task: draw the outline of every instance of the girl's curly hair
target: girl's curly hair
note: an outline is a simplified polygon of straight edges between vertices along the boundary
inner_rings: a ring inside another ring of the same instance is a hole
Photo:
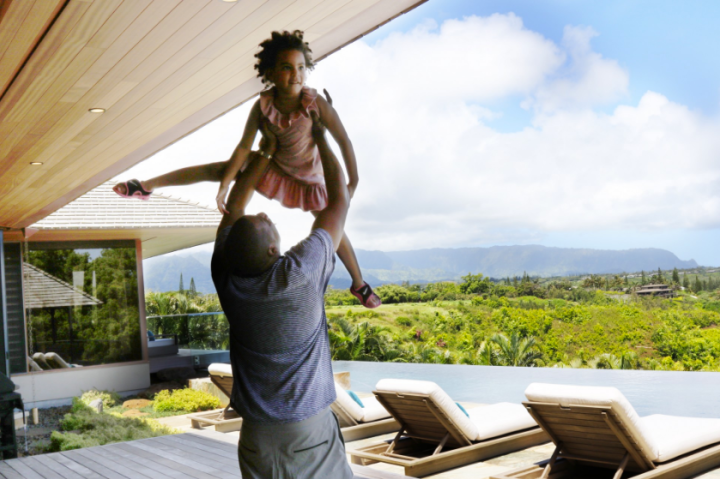
[[[258,72],[257,76],[261,78],[263,83],[271,83],[266,77],[268,71],[276,66],[277,55],[282,51],[291,50],[296,50],[302,52],[305,58],[306,67],[309,71],[315,67],[312,58],[312,52],[308,43],[303,41],[303,31],[297,30],[292,32],[284,31],[273,31],[270,38],[259,44],[261,51],[254,55],[258,59],[254,67]]]

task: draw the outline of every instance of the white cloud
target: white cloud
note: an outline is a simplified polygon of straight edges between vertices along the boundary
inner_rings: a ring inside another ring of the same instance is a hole
[[[616,104],[627,97],[629,74],[615,62],[593,51],[589,40],[598,33],[588,27],[567,27],[559,45],[524,27],[520,18],[510,14],[425,24],[407,33],[395,33],[373,46],[357,41],[320,63],[308,82],[312,87],[329,89],[356,150],[361,181],[347,223],[348,233],[357,248],[391,250],[534,241],[546,233],[613,230],[658,231],[671,229],[720,227],[720,175],[718,122],[671,101],[659,93],[647,92],[637,104]],[[166,151],[156,171],[227,158],[239,138],[247,108],[241,113],[232,113]],[[256,195],[249,210],[268,212],[279,225],[286,248],[306,235],[312,222],[311,215],[285,209]],[[493,129],[493,120],[504,113],[499,105],[511,102],[532,106],[533,122],[520,132],[506,133]],[[217,186],[209,185],[182,192],[212,205]],[[598,112],[594,107],[617,105],[608,113]]]
[[[563,108],[571,108],[586,107],[611,103],[625,96],[629,81],[627,72],[619,66],[615,60],[606,59],[591,49],[590,40],[599,34],[590,27],[565,26],[562,44],[569,57],[570,61],[556,72],[552,81],[539,86],[532,99],[524,103],[545,111],[553,111]]]

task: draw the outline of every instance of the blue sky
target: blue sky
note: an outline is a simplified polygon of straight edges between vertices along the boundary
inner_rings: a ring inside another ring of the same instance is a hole
[[[720,265],[720,77],[720,62],[715,60],[719,36],[720,2],[632,1],[431,0],[319,63],[307,84],[329,90],[356,149],[361,179],[346,228],[356,248],[390,251],[435,247],[462,247],[521,244],[600,249],[663,248],[705,265]],[[122,175],[142,178],[198,162],[198,157],[217,162],[230,155],[250,107],[247,103]],[[249,212],[266,211],[277,223],[287,248],[306,235],[312,220],[308,215],[289,210],[256,195]],[[215,185],[167,189],[171,194],[213,204]]]

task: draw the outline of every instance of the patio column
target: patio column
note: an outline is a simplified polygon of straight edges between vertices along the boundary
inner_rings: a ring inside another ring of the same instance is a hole
[[[7,302],[6,287],[5,264],[4,241],[4,232],[0,228],[0,317],[1,321],[0,350],[0,371],[8,377],[10,370],[9,363],[8,340],[7,313]]]

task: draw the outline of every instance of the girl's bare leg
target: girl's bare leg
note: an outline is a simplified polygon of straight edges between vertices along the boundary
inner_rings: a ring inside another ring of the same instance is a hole
[[[350,241],[346,234],[344,232],[343,237],[337,251],[338,256],[350,274],[352,281],[352,288],[356,290],[362,287],[365,283],[354,250]],[[313,211],[312,214],[317,217],[318,212]]]
[[[163,187],[172,186],[178,186],[191,184],[208,181],[220,182],[224,171],[228,162],[218,162],[209,164],[201,165],[180,169],[140,182],[143,188],[148,191]],[[118,194],[126,194],[124,183],[120,183],[113,188]]]

